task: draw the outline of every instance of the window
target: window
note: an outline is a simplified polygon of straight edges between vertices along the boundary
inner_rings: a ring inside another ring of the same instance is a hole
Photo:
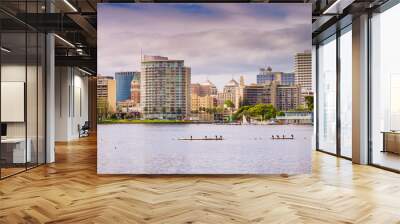
[[[340,144],[341,142],[340,150],[340,154],[345,157],[352,158],[352,38],[351,25],[342,31],[340,38],[340,123]]]
[[[318,52],[318,122],[318,149],[332,153],[336,153],[336,105],[336,40],[336,36],[333,36],[319,45]]]
[[[374,15],[371,20],[371,48],[372,69],[371,74],[371,106],[370,117],[371,123],[370,128],[372,145],[370,159],[373,164],[393,169],[400,170],[400,102],[399,98],[400,94],[400,65],[398,55],[400,51],[400,34],[397,27],[400,20],[400,3],[387,10],[382,13]]]
[[[4,178],[11,175],[18,173],[45,163],[45,57],[45,35],[32,28],[31,29],[8,15],[0,13],[0,20],[5,20],[0,23],[0,44],[1,48],[0,67],[1,71],[0,76],[1,103],[0,108],[1,114],[2,138],[0,146],[0,178]],[[40,6],[45,2],[36,0],[35,2],[18,2],[19,9],[18,13],[42,13]],[[11,95],[15,101],[5,102],[8,100],[3,100],[6,95],[9,100]],[[11,2],[1,2],[0,6],[4,6],[8,4],[14,4]],[[10,105],[17,109],[10,111]],[[13,22],[11,26],[4,21]]]

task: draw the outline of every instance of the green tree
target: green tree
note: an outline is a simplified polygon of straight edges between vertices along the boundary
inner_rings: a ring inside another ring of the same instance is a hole
[[[314,107],[314,97],[312,96],[306,96],[305,99],[307,108],[309,111],[313,111]]]
[[[232,119],[234,120],[238,120],[242,118],[244,114],[244,116],[249,116],[249,114],[248,110],[253,107],[251,106],[242,106],[232,115]]]
[[[283,111],[279,111],[278,113],[277,111],[277,116],[285,116],[285,113]]]
[[[224,104],[227,108],[229,108],[230,115],[229,120],[230,121],[234,120],[233,119],[233,110],[235,106],[233,102],[230,100],[226,100],[225,99]]]
[[[224,105],[227,105],[225,106],[231,109],[235,107],[234,103],[230,100],[225,100],[224,103]]]
[[[107,119],[110,113],[109,103],[108,103],[107,99],[103,98],[104,97],[99,97],[97,100],[97,107],[98,121],[103,121],[101,120]]]
[[[271,104],[257,104],[248,110],[249,114],[253,117],[261,117],[261,120],[269,119],[274,118],[276,117],[277,111]]]
[[[224,108],[222,107],[217,107],[216,109],[216,113],[222,113],[224,110]]]

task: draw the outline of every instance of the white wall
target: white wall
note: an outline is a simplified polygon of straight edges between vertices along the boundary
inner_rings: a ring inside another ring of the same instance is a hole
[[[29,140],[30,146],[32,153],[32,161],[35,162],[37,158],[39,163],[44,163],[45,144],[44,137],[45,133],[44,128],[45,124],[44,115],[44,83],[44,75],[41,67],[15,63],[13,64],[3,64],[1,68],[2,82],[22,82],[26,84],[26,107],[24,102],[22,108],[14,109],[15,110],[22,110],[21,113],[26,113],[27,117],[20,122],[7,122],[7,137],[12,138],[24,138],[26,135]],[[3,113],[13,113],[13,108],[7,107],[2,107],[1,109]],[[2,98],[8,96],[2,94]],[[18,91],[24,91],[23,89]],[[24,92],[20,93],[24,95]]]
[[[69,67],[56,67],[55,96],[55,141],[70,141],[79,138],[78,125],[83,125],[88,119],[88,78],[84,76],[85,75],[75,68]]]
[[[28,72],[28,76],[27,101],[27,106],[28,134],[28,138],[30,133],[30,127],[32,130],[36,130],[37,116],[36,111],[37,103],[36,94],[36,90],[37,80],[32,80],[31,74],[36,74],[36,67],[32,66],[25,67],[25,65],[11,64],[2,65],[2,73],[1,81],[6,82],[22,82],[26,83],[26,72]],[[7,122],[8,124],[7,132],[9,137],[25,137],[25,122]],[[6,110],[9,108],[2,108],[2,110]],[[34,108],[34,114],[33,109],[29,108]],[[41,105],[37,105],[40,107]]]
[[[2,65],[1,70],[1,81],[12,81],[25,82],[26,69],[25,64],[23,65],[13,64],[15,65]],[[25,122],[9,122],[11,123],[7,123],[7,136],[10,137],[25,137]],[[7,110],[7,108],[1,108],[1,110]]]

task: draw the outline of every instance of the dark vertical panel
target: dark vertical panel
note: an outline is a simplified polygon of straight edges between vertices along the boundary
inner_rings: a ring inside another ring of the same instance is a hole
[[[368,125],[367,123],[368,131],[368,164],[372,164],[373,163],[372,132],[372,85],[371,81],[372,79],[371,75],[372,67],[371,59],[372,53],[372,28],[371,26],[372,12],[368,12],[368,34],[367,36],[368,46],[367,62],[368,66],[367,73],[368,93],[367,98],[368,106],[367,104],[368,112],[367,118],[368,120]]]
[[[1,119],[1,89],[2,73],[2,53],[0,49],[0,124],[2,124]],[[2,166],[3,166],[1,161],[3,160],[1,160],[2,156],[1,158],[2,148],[2,144],[0,144],[0,179],[2,179]],[[0,48],[2,45],[2,24],[0,21]]]
[[[36,32],[36,75],[36,141],[37,146],[36,151],[37,151],[36,156],[36,167],[39,163],[39,34],[40,33]],[[39,11],[38,9],[39,5],[38,0],[36,3],[36,13],[40,12]]]
[[[79,91],[80,89],[80,100],[79,98],[80,102],[79,100],[80,106],[80,117],[82,117],[82,90],[80,87]]]
[[[341,77],[340,48],[340,39],[341,33],[338,27],[336,34],[336,154],[341,157],[341,111],[340,107],[341,99],[340,85],[341,83]]]
[[[316,129],[316,149],[319,149],[319,102],[318,104],[319,96],[319,57],[319,46],[317,43],[316,48],[316,64],[315,62],[316,70],[316,75],[315,79],[316,83],[315,100],[315,113],[316,123],[315,121]]]
[[[47,163],[47,124],[48,126],[47,119],[47,78],[48,74],[47,69],[47,50],[48,39],[47,41],[48,32],[44,33],[44,51],[45,55],[43,55],[44,61],[45,61],[44,66],[44,72],[42,75],[44,74],[43,80],[44,82],[44,125],[44,137],[43,135],[44,141],[44,148],[45,146],[44,153],[44,163]],[[48,4],[47,0],[44,2],[45,6],[45,13],[48,13]]]
[[[72,85],[71,90],[72,94],[71,99],[72,97],[72,117],[75,118],[75,68],[73,67],[71,67],[71,77],[72,81],[71,79]],[[71,108],[71,105],[68,106]]]
[[[27,135],[28,131],[27,126],[27,85],[28,63],[28,26],[25,22],[25,87],[25,91],[24,96],[25,94],[24,107],[24,111],[25,129],[25,169],[26,171],[28,167],[27,166],[27,146],[28,148]],[[27,21],[27,0],[25,2],[25,21]]]

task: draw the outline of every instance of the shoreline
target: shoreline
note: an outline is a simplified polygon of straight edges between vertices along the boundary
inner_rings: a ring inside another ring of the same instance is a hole
[[[98,121],[98,123],[96,124],[102,125],[123,124],[170,124],[168,125],[175,124],[179,125],[194,124],[207,124],[224,125],[237,126],[235,125],[244,126],[261,126],[259,125],[266,126],[286,126],[290,125],[299,126],[313,126],[313,124],[245,124],[230,122],[232,123],[226,122],[227,123],[217,122],[198,121],[182,120],[107,120],[103,121]]]

